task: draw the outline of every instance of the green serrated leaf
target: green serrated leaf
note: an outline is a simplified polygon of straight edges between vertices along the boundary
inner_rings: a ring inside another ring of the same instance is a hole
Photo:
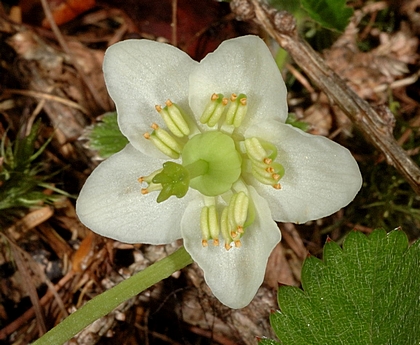
[[[108,113],[103,116],[100,122],[93,126],[87,136],[89,140],[88,145],[91,149],[96,150],[101,158],[107,158],[112,155],[118,152],[124,148],[128,142],[127,138],[122,134],[119,128],[117,120],[117,112]]]
[[[258,345],[281,345],[280,343],[270,339],[265,338],[261,338],[259,339],[258,340]]]
[[[350,19],[354,12],[352,8],[346,6],[346,0],[301,0],[301,4],[303,8],[309,15],[312,19],[322,25],[323,27],[335,30],[341,31],[342,33],[348,24]]]
[[[272,314],[270,319],[273,328],[282,344],[292,345],[309,344],[341,344],[419,344],[420,340],[420,254],[420,240],[408,247],[408,239],[404,232],[395,229],[388,234],[383,230],[375,230],[369,237],[359,232],[351,232],[346,239],[342,250],[335,242],[328,242],[324,247],[324,262],[311,256],[305,261],[302,271],[302,290],[294,287],[280,287],[278,295],[279,306],[281,310]]]

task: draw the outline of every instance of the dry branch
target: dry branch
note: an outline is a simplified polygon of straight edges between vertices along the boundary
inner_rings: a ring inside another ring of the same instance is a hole
[[[259,0],[233,0],[230,5],[238,20],[253,21],[259,25],[286,50],[287,50],[294,60],[316,85],[330,98],[331,102],[335,102],[341,109],[358,127],[369,141],[373,144],[384,154],[388,163],[394,166],[405,178],[416,193],[420,195],[420,169],[402,148],[397,143],[392,133],[394,118],[389,109],[385,106],[375,109],[362,99],[336,74],[328,67],[324,61],[298,34],[294,17],[287,12],[275,10]]]

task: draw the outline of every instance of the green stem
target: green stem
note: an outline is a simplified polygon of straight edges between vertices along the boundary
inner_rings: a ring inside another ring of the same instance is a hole
[[[185,267],[193,262],[190,256],[183,246],[177,250],[177,251],[124,281],[123,281],[111,289],[95,297],[48,332],[31,345],[63,344],[94,321],[102,317],[110,312],[123,302],[145,290],[160,281],[168,277],[173,273]]]

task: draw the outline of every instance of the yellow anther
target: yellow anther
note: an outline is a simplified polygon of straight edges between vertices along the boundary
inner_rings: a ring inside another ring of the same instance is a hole
[[[274,188],[278,190],[282,189],[281,188],[281,187],[280,183],[276,183],[278,184],[273,185]]]
[[[184,115],[180,108],[177,107],[172,101],[168,99],[165,103],[166,107],[162,108],[159,104],[155,106],[156,111],[159,112],[168,128],[175,136],[179,137],[183,137],[189,134],[190,132],[189,126],[184,118]]]
[[[273,175],[272,173],[272,178],[275,180],[279,180],[281,176],[279,174],[275,173]]]
[[[272,185],[278,182],[278,179],[275,179],[271,176],[274,175],[267,172],[267,171],[263,169],[259,169],[258,167],[254,166],[252,168],[252,173],[255,178],[260,182],[267,185]]]
[[[178,159],[182,150],[182,149],[178,142],[167,132],[161,128],[157,128],[150,136],[149,138],[160,151],[170,157],[174,159]]]
[[[213,246],[219,246],[219,239],[215,238],[217,239],[213,239]]]
[[[223,97],[223,95],[214,93],[211,97],[210,102],[206,107],[203,112],[200,118],[200,122],[203,124],[207,124],[210,128],[216,125],[221,117],[228,102],[228,99]]]
[[[145,181],[143,176],[141,177],[139,177],[138,180],[139,183],[143,183]]]
[[[207,247],[208,245],[208,241],[204,239],[202,241],[202,245],[203,247]]]
[[[155,130],[157,130],[159,128],[158,124],[154,123],[152,123],[151,128]]]
[[[274,173],[274,168],[270,166],[265,169],[268,173]]]
[[[244,229],[243,226],[238,226],[237,229],[237,233],[242,234],[244,233]]]
[[[236,248],[240,248],[242,245],[240,240],[238,240],[234,241],[234,243]]]
[[[235,231],[231,231],[230,235],[232,239],[238,236],[237,232]]]
[[[268,158],[264,158],[263,162],[268,165],[270,165],[272,163],[272,159]]]
[[[142,188],[141,191],[142,194],[145,195],[149,193],[150,192],[146,189],[148,188]]]
[[[232,247],[230,244],[230,243],[225,242],[225,248],[227,251],[231,249]]]
[[[247,110],[247,104],[246,97],[243,93],[238,96],[236,94],[232,94],[230,100],[231,100],[231,104],[230,104],[226,114],[226,124],[229,125],[233,126],[236,128],[240,126],[246,114]]]
[[[147,132],[143,134],[143,137],[146,139],[150,139],[150,133]]]

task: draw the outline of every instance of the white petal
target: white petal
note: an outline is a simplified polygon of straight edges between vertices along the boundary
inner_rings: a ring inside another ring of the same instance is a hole
[[[231,308],[243,308],[251,302],[263,280],[268,258],[272,250],[280,240],[281,236],[278,227],[272,219],[270,211],[266,201],[258,195],[253,187],[248,187],[256,209],[256,218],[254,223],[246,229],[245,233],[241,239],[242,246],[238,248],[233,247],[227,252],[221,237],[220,245],[216,247],[210,242],[208,247],[202,247],[199,221],[201,208],[205,205],[203,203],[193,202],[188,205],[181,224],[185,248],[203,270],[205,279],[215,296],[224,304]]]
[[[256,36],[244,36],[223,42],[214,52],[206,56],[193,70],[190,76],[190,105],[196,116],[200,117],[210,98],[213,93],[222,93],[229,98],[232,93],[245,93],[248,98],[248,113],[240,129],[247,127],[268,118],[275,118],[285,123],[287,115],[286,87],[270,51],[264,42]]]
[[[165,127],[162,119],[155,109],[155,105],[164,105],[165,100],[170,99],[188,111],[188,77],[192,67],[198,63],[194,61],[185,53],[170,45],[148,40],[126,40],[113,45],[106,51],[103,68],[107,88],[109,93],[116,104],[120,129],[130,141],[134,147],[146,154],[154,154],[159,151],[150,142],[143,138],[143,134],[150,130],[150,125],[154,122]]]
[[[272,122],[263,124],[258,128],[251,128],[247,131],[246,136],[256,136],[275,144],[278,149],[278,156],[276,160],[284,166],[286,175],[280,180],[281,190],[277,190],[273,188],[254,181],[253,183],[260,195],[268,200],[274,219],[278,221],[300,223],[325,217],[337,211],[351,202],[361,188],[362,178],[357,163],[348,150],[340,145],[324,137],[312,135],[304,132],[291,126]]]
[[[88,178],[79,195],[76,205],[76,211],[82,223],[98,234],[128,243],[141,243],[160,244],[169,243],[181,237],[180,223],[184,209],[193,196],[195,191],[190,190],[184,198],[178,199],[173,196],[161,203],[156,203],[157,191],[146,195],[141,194],[141,185],[137,179],[141,176],[145,176],[162,167],[162,160],[145,156],[128,144],[123,150],[107,159],[98,166]]]

